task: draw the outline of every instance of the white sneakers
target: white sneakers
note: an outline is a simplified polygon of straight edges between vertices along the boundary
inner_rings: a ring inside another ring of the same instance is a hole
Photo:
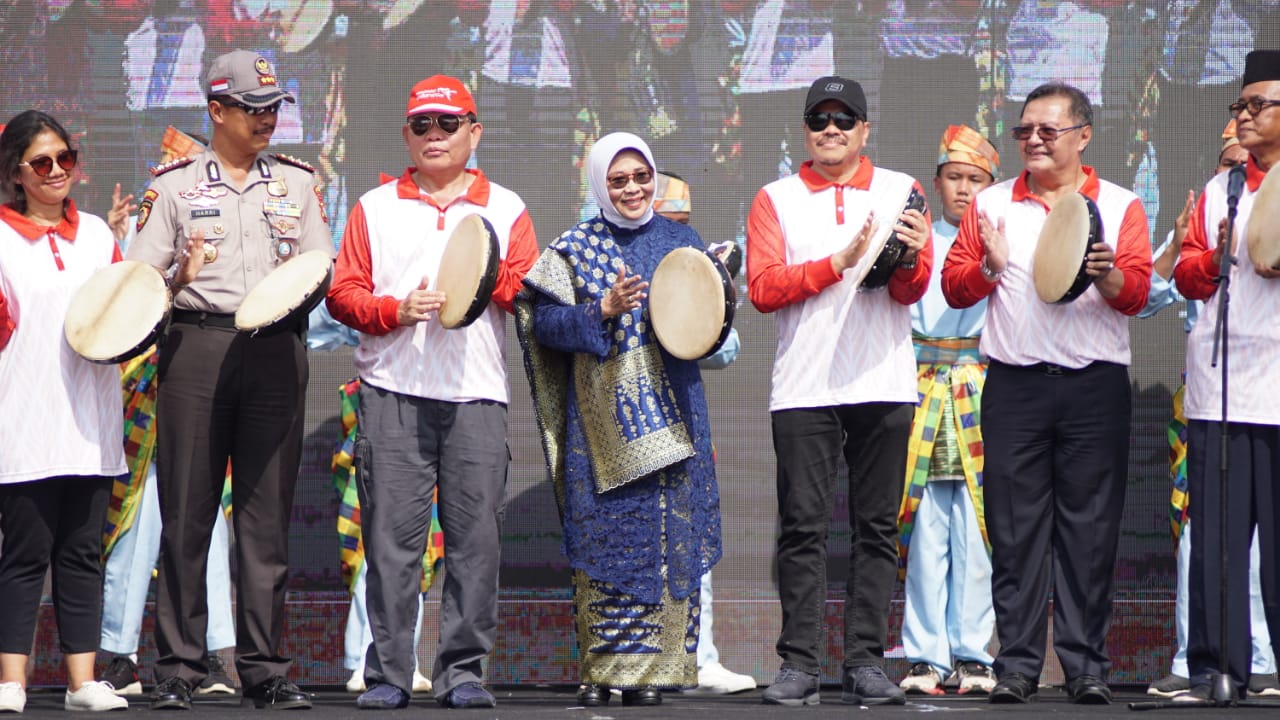
[[[25,691],[19,683],[15,682],[7,682],[5,683],[0,683],[0,712],[22,713],[25,707],[26,695]]]
[[[128,703],[126,699],[115,694],[113,686],[109,682],[97,681],[90,681],[83,684],[80,689],[73,692],[68,688],[64,701],[64,708],[68,711],[85,711],[94,712],[114,710],[124,710],[128,708]]]
[[[415,670],[413,675],[412,684],[412,691],[416,693],[428,693],[432,691],[432,685],[431,681],[420,673],[419,671]]]
[[[363,667],[354,671],[346,683],[346,690],[351,693],[360,693],[365,692],[366,688],[363,678]],[[412,691],[416,693],[429,693],[432,689],[432,684],[430,680],[424,676],[416,669],[413,674],[412,683]]]
[[[732,672],[719,663],[712,663],[700,667],[698,671],[698,687],[684,691],[690,694],[713,695],[720,695],[738,693],[754,689],[758,686],[752,676]]]

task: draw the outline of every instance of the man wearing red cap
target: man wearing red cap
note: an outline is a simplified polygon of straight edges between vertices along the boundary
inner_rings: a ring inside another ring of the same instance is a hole
[[[356,702],[361,709],[394,709],[408,705],[414,667],[413,619],[417,611],[422,552],[431,524],[433,490],[439,488],[439,521],[445,537],[445,568],[438,648],[432,675],[435,697],[443,707],[484,708],[497,704],[482,684],[482,662],[495,644],[501,525],[508,459],[505,317],[538,253],[534,229],[521,198],[466,166],[483,133],[471,92],[456,78],[439,75],[421,81],[410,91],[402,133],[412,164],[400,177],[363,195],[349,216],[328,301],[332,317],[362,333],[354,359],[361,382],[354,456],[367,564],[366,597],[373,641],[366,658],[366,691]],[[496,236],[499,259],[495,286],[481,315],[471,324],[446,330],[436,318],[446,298],[436,287],[444,247],[463,218],[482,215]]]
[[[1229,269],[1230,316],[1223,345],[1229,357],[1214,359],[1216,322],[1198,321],[1188,335],[1184,408],[1188,423],[1187,475],[1190,495],[1189,520],[1195,527],[1191,547],[1188,661],[1192,688],[1178,699],[1203,702],[1233,700],[1246,694],[1251,658],[1248,578],[1251,537],[1257,526],[1263,604],[1274,647],[1280,638],[1280,589],[1280,497],[1274,480],[1280,472],[1280,386],[1275,382],[1276,348],[1280,343],[1280,325],[1274,320],[1280,312],[1280,271],[1264,255],[1274,251],[1276,196],[1266,194],[1276,178],[1266,180],[1280,160],[1280,50],[1257,50],[1247,54],[1241,92],[1229,109],[1236,120],[1239,143],[1250,155],[1241,177],[1237,168],[1213,177],[1199,200],[1174,271],[1176,287],[1187,300],[1205,300],[1204,319],[1215,317],[1224,298],[1217,280],[1224,250],[1237,258]],[[1230,676],[1230,697],[1215,697],[1211,683],[1215,672]],[[1226,579],[1226,648],[1220,647],[1222,609],[1219,598],[1222,580]],[[1229,468],[1227,508],[1220,505],[1223,462]],[[1237,208],[1231,242],[1225,240],[1227,219],[1231,205]],[[1221,547],[1222,519],[1228,518],[1226,547]],[[1222,370],[1230,366],[1229,390],[1223,386]]]
[[[236,663],[246,702],[275,709],[310,707],[310,698],[285,677],[292,661],[281,655],[288,567],[289,524],[301,454],[308,369],[304,343],[305,321],[255,334],[237,331],[234,316],[248,292],[281,264],[306,251],[333,252],[330,231],[312,169],[299,160],[266,152],[282,102],[294,102],[293,96],[279,86],[273,66],[258,53],[238,49],[214,59],[204,79],[212,136],[208,150],[152,169],[155,178],[140,202],[137,234],[127,256],[168,271],[174,301],[167,334],[161,339],[157,409],[157,474],[162,523],[156,618],[158,684],[150,702],[153,709],[190,709],[191,692],[209,673],[206,655],[207,600],[205,578],[209,543],[229,460],[234,467],[232,498],[237,572]]]

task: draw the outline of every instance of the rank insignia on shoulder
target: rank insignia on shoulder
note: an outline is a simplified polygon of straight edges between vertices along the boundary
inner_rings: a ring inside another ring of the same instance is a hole
[[[279,161],[305,170],[312,173],[316,173],[316,168],[312,165],[305,161],[296,157],[282,153],[273,153],[272,156]]]
[[[190,164],[196,161],[196,156],[189,156],[187,157],[177,158],[161,164],[150,169],[151,175],[156,177],[173,170]]]

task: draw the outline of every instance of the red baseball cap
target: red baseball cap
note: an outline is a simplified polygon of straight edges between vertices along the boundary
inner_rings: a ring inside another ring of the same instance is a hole
[[[476,106],[471,94],[465,85],[458,79],[443,75],[435,75],[418,82],[410,92],[406,109],[406,117],[429,112],[459,114],[476,114]]]

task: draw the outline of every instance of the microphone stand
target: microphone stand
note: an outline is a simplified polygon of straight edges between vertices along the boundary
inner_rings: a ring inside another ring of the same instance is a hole
[[[1202,709],[1206,707],[1231,707],[1280,708],[1280,703],[1268,701],[1239,701],[1229,674],[1227,663],[1228,643],[1228,598],[1227,565],[1229,558],[1227,547],[1229,457],[1228,374],[1228,324],[1230,295],[1230,270],[1237,262],[1231,249],[1240,192],[1228,192],[1224,247],[1216,280],[1219,301],[1216,315],[1211,366],[1219,367],[1219,346],[1221,346],[1220,382],[1221,386],[1220,452],[1219,523],[1219,641],[1217,672],[1210,675],[1210,700],[1202,702],[1168,700],[1135,702],[1128,705],[1130,711],[1172,708]],[[1232,177],[1229,186],[1242,187],[1244,178],[1244,166],[1237,166],[1231,170]]]

